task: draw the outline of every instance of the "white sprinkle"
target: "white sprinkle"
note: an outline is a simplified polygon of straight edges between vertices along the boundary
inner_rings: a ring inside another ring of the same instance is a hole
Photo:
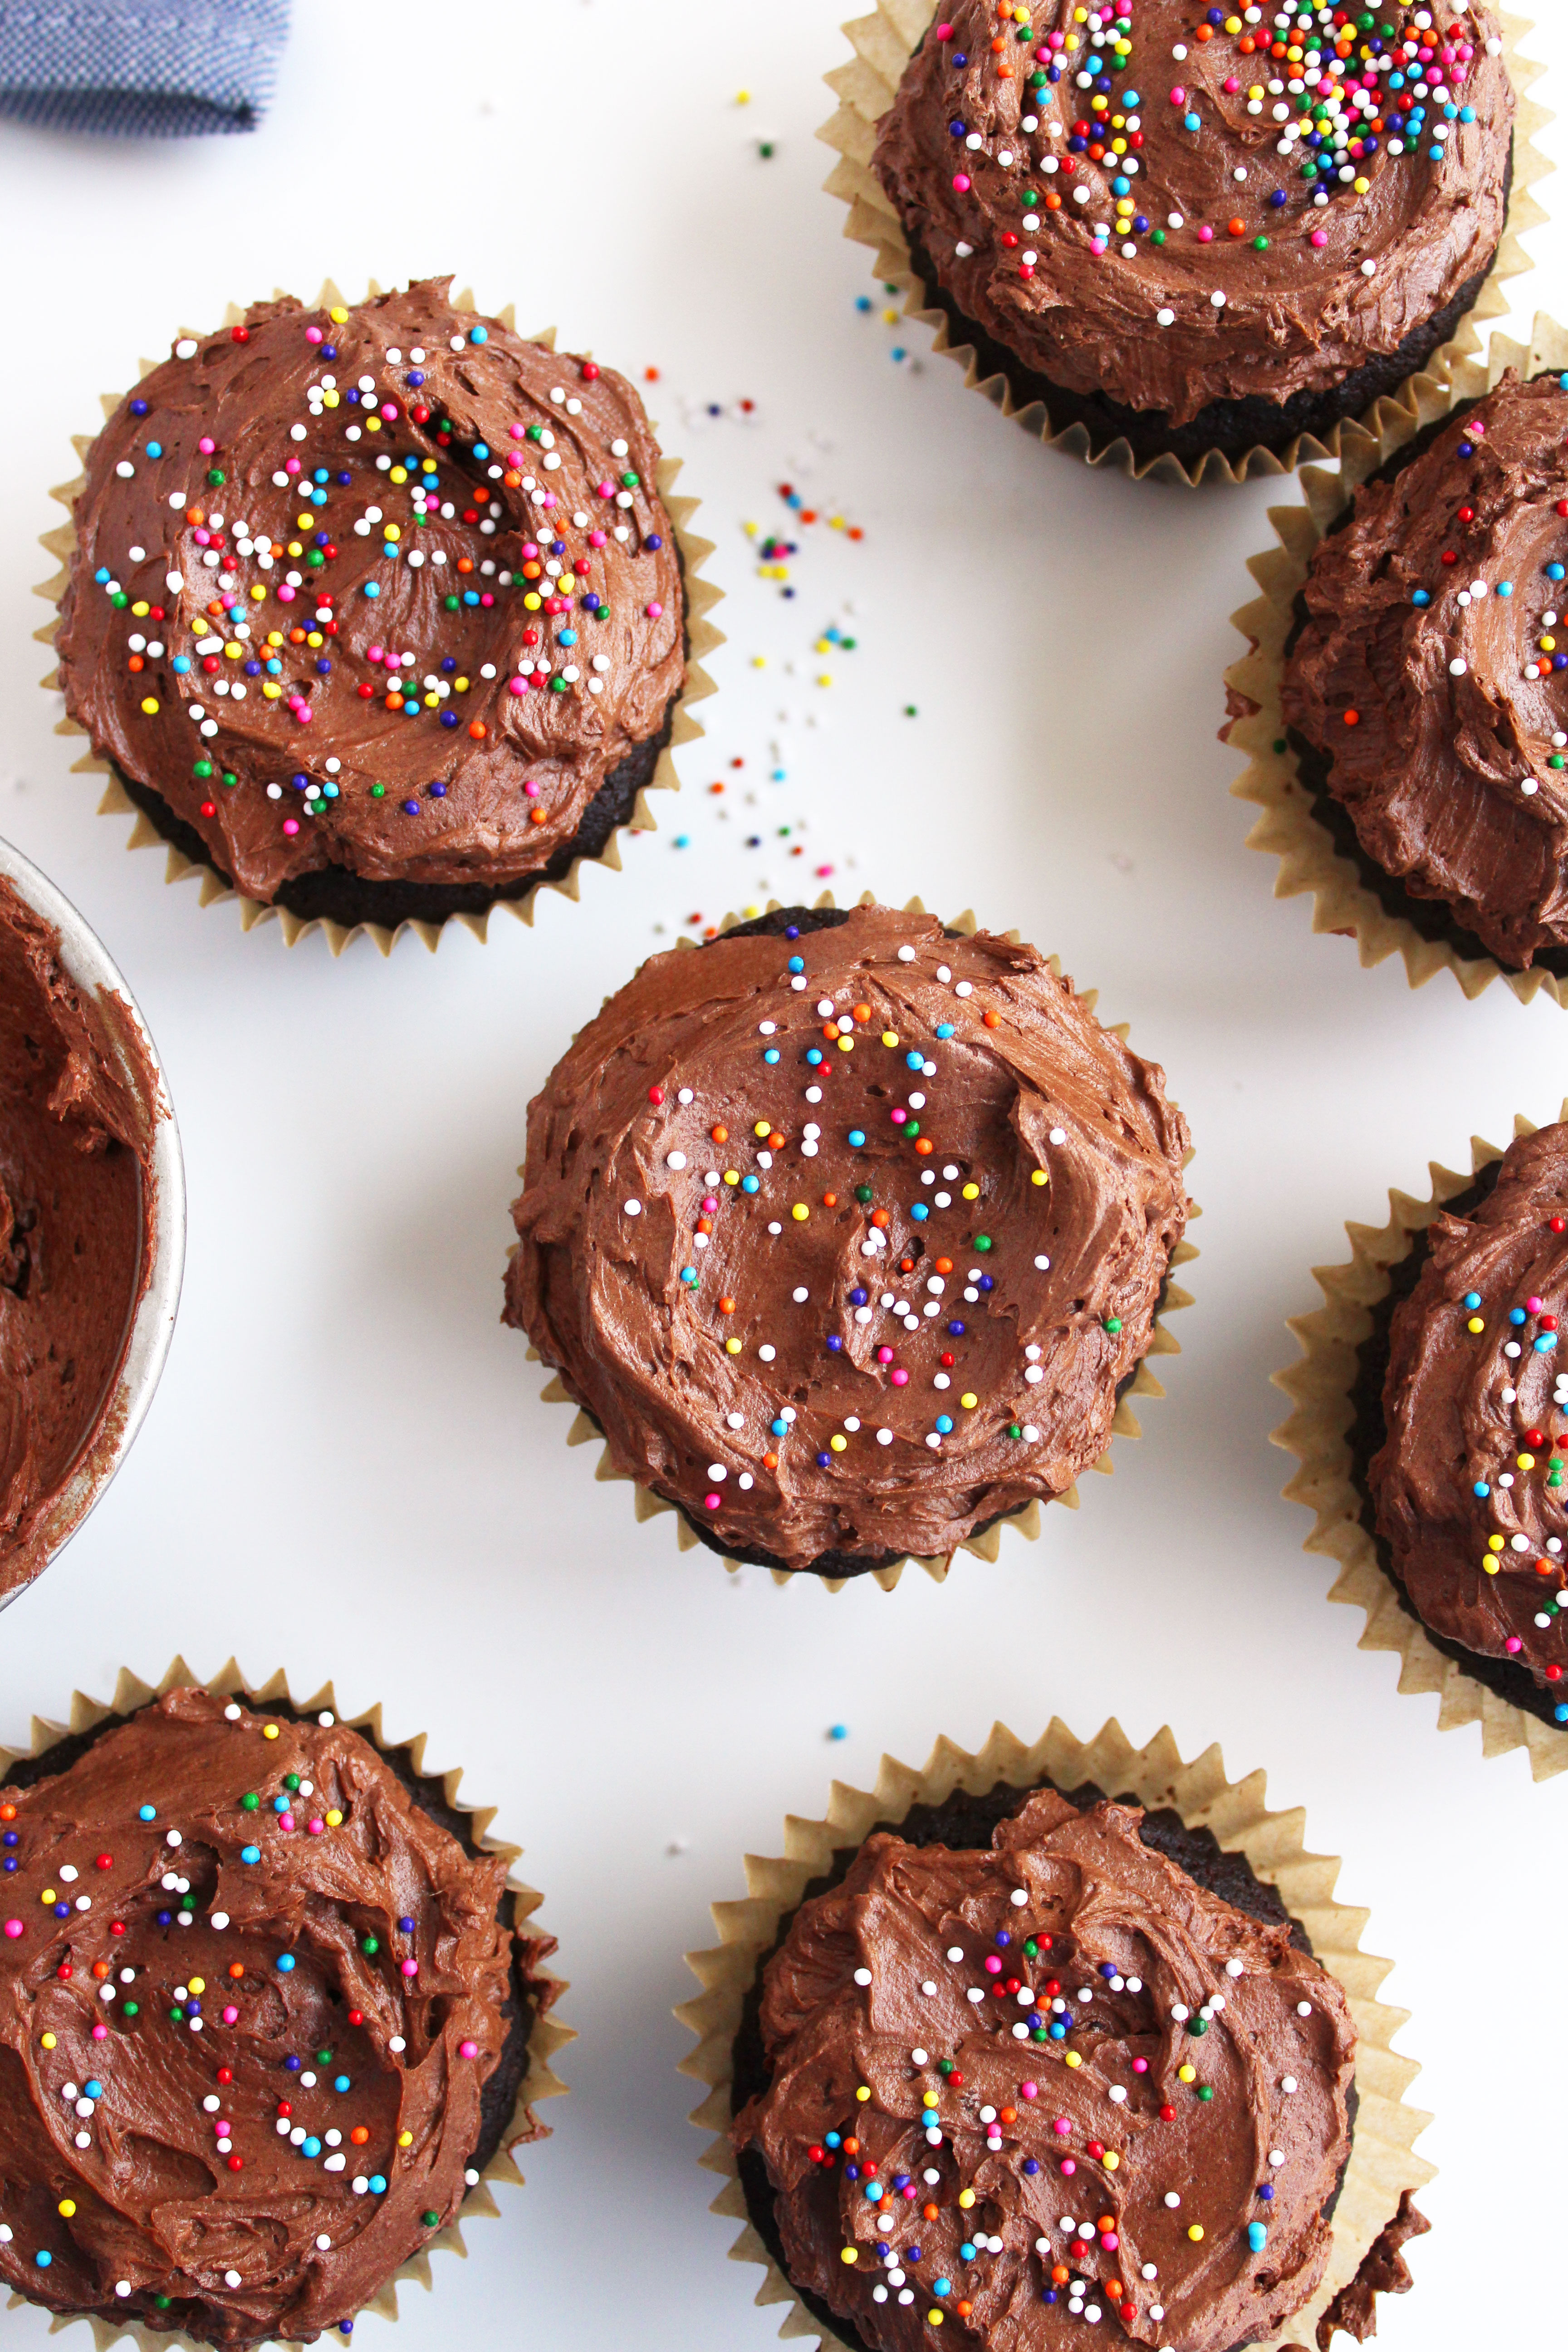
[[[115,2283],[114,2293],[120,2298],[127,2298],[132,2294],[132,2284],[124,2279]],[[9,2239],[11,2233],[7,2229],[5,2233],[5,2237]]]
[[[1212,306],[1217,310],[1225,307],[1228,298],[1223,289],[1215,289],[1211,293],[1210,299]]]
[[[1015,1888],[1010,1895],[1010,1901],[1014,1907],[1025,1907],[1029,1900],[1027,1890],[1024,1888]]]
[[[1168,328],[1174,323],[1175,316],[1174,310],[1168,307],[1163,307],[1156,312],[1156,322],[1163,328]]]
[[[1449,674],[1457,677],[1467,674],[1468,665],[1463,656],[1456,656],[1449,664]]]
[[[953,1963],[961,1962],[964,1956],[961,1948],[953,1947],[947,1949],[945,1956],[949,1962]]]
[[[168,1846],[177,1848],[183,1843],[182,1834],[177,1830],[170,1830],[165,1835],[165,1843]]]
[[[686,1155],[679,1150],[672,1150],[667,1157],[666,1164],[670,1168],[677,1171],[684,1169],[687,1164]]]
[[[182,338],[174,346],[174,356],[183,360],[188,360],[195,355],[198,346],[196,341],[191,338]]]
[[[898,960],[901,962],[909,963],[915,960],[915,950],[911,946],[906,944],[899,946],[898,954]]]
[[[1285,2151],[1277,2148],[1269,2150],[1268,2160],[1271,2166],[1277,2168],[1285,2162]]]
[[[225,2273],[225,2284],[231,2288],[237,2288],[241,2284],[241,2274],[237,2270],[230,2269]]]
[[[1286,2095],[1294,2095],[1299,2087],[1297,2078],[1291,2075],[1288,2075],[1282,2078],[1281,2088]]]
[[[928,2053],[922,2048],[917,2047],[910,2051],[910,2062],[918,2066],[922,2067],[929,2063]]]
[[[862,1987],[868,1986],[872,1980],[871,1971],[865,1968],[858,1968],[854,1972],[854,1980],[857,1985]]]
[[[642,1206],[640,1200],[634,1198],[628,1198],[624,1204],[624,1211],[626,1215],[636,1217],[641,1213]]]
[[[1163,2200],[1166,2207],[1173,2210],[1179,2208],[1181,2201],[1179,2194],[1173,2191],[1166,2191]]]

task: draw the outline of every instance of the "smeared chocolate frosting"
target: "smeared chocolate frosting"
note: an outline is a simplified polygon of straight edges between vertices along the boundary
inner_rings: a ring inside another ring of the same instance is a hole
[[[1568,565],[1568,391],[1556,374],[1522,383],[1510,370],[1490,395],[1458,415],[1416,454],[1359,488],[1347,520],[1315,549],[1281,693],[1287,721],[1326,768],[1326,788],[1348,813],[1363,852],[1415,898],[1447,903],[1457,925],[1512,969],[1568,951],[1568,661],[1554,617],[1565,596],[1548,567]]]
[[[1568,1370],[1559,1348],[1559,1319],[1568,1309],[1568,1127],[1558,1123],[1515,1141],[1504,1156],[1494,1186],[1464,1218],[1440,1213],[1426,1230],[1424,1260],[1412,1292],[1393,1309],[1383,1402],[1386,1441],[1367,1472],[1379,1534],[1390,1548],[1391,1566],[1417,1616],[1442,1637],[1488,1659],[1507,1660],[1527,1672],[1540,1693],[1562,1692],[1568,1663],[1568,1537],[1563,1437],[1568,1434]]]
[[[1514,108],[1495,12],[1474,5],[1435,39],[1405,0],[1378,9],[1370,26],[1342,9],[1297,8],[1290,29],[1236,14],[1217,24],[1186,0],[1138,0],[1136,10],[1049,0],[1022,12],[962,0],[938,9],[879,129],[873,166],[912,240],[963,316],[1047,382],[1184,425],[1214,404],[1328,392],[1476,289],[1503,232]]]
[[[314,2337],[347,2320],[458,2211],[469,2178],[503,2135],[486,2121],[483,2093],[529,2003],[554,1991],[533,1977],[551,1943],[502,1924],[505,1859],[469,1853],[415,1801],[387,1759],[331,1717],[301,1722],[195,1689],[180,1689],[89,1739],[58,1777],[24,1767],[0,1796],[8,1874],[0,1902],[0,2280],[57,2312],[132,2321],[224,2347]]]
[[[256,305],[237,329],[184,340],[112,414],[89,452],[58,647],[68,711],[134,785],[150,789],[223,874],[258,901],[334,866],[372,883],[505,886],[539,872],[574,837],[594,798],[632,751],[658,736],[684,678],[684,600],[676,540],[655,484],[659,454],[636,391],[615,372],[525,341],[499,320],[453,309],[444,279],[331,311],[285,299]]]
[[[990,934],[949,937],[933,919],[868,905],[817,930],[804,911],[649,961],[583,1032],[530,1108],[527,1159],[504,1310],[603,1428],[616,1467],[653,1486],[727,1552],[837,1574],[912,1554],[946,1557],[979,1525],[1066,1487],[1107,1449],[1118,1391],[1148,1350],[1161,1287],[1190,1212],[1181,1176],[1189,1134],[1157,1067],[1130,1052],[1034,950]]]
[[[735,2117],[734,2144],[763,2158],[787,2274],[847,2324],[847,2338],[882,2352],[925,2352],[933,2312],[966,2343],[1013,2352],[1056,2352],[1099,2322],[1114,2339],[1215,2352],[1272,2336],[1311,2295],[1328,2263],[1331,2210],[1348,2157],[1355,2037],[1344,1991],[1293,1939],[1291,1927],[1236,1909],[1142,1841],[1139,1808],[1101,1801],[1083,1809],[1049,1789],[1028,1797],[984,1847],[917,1846],[885,1832],[869,1836],[839,1884],[803,1903],[763,1974],[759,2021],[768,2084]]]
[[[158,1107],[158,1081],[129,1010],[118,998],[85,996],[63,968],[59,935],[0,877],[0,1599],[36,1576],[47,1556],[50,1510],[89,1449],[114,1442],[116,1385],[152,1264],[154,1197],[151,1144]]]

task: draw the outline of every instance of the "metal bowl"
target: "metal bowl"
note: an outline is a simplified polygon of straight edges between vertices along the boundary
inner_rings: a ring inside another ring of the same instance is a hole
[[[59,937],[63,967],[87,997],[111,991],[128,1009],[153,1074],[157,1095],[152,1156],[153,1194],[153,1259],[117,1381],[77,1464],[30,1541],[40,1564],[26,1580],[0,1595],[0,1608],[10,1602],[58,1555],[95,1506],[127,1455],[145,1417],[165,1362],[174,1329],[184,1272],[186,1217],[184,1173],[179,1136],[161,1061],[139,1008],[103,945],[68,900],[20,852],[0,838],[0,874]],[[122,1066],[129,1079],[142,1078],[127,1058]]]

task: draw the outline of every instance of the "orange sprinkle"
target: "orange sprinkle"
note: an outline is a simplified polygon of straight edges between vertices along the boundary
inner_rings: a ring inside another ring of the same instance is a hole
[[[237,1979],[243,1977],[245,1972],[243,1965],[237,1962],[229,1965],[228,1973],[232,1979]]]
[[[727,1315],[731,1314],[735,1311],[736,1302],[732,1297],[725,1297],[720,1298],[719,1305],[720,1313]]]
[[[945,1275],[952,1271],[952,1262],[950,1257],[941,1256],[934,1261],[935,1269],[938,1274]]]
[[[768,1453],[762,1456],[763,1466],[770,1471],[776,1469],[778,1465],[778,1455],[774,1453]]]
[[[858,1003],[852,1009],[852,1014],[854,1019],[859,1022],[863,1022],[870,1018],[871,1009],[868,1004]]]
[[[711,1139],[721,1144],[729,1140],[729,1131],[724,1125],[715,1125],[710,1130]]]
[[[879,1209],[872,1212],[870,1222],[872,1225],[880,1229],[886,1227],[890,1221],[889,1213],[884,1210]]]
[[[775,1150],[783,1149],[787,1139],[780,1132],[775,1130],[769,1133],[767,1139],[768,1149]]]
[[[993,1009],[987,1009],[983,1017],[984,1025],[993,1029],[1000,1026],[1000,1015]]]
[[[924,1156],[929,1156],[934,1149],[932,1142],[924,1136],[916,1140],[915,1149],[918,1155]]]
[[[823,1205],[832,1209],[837,1205],[837,1194],[834,1192],[826,1192],[822,1197]]]
[[[472,559],[463,555],[458,560],[457,570],[463,574],[472,572],[474,566]]]
[[[548,821],[546,812],[537,807],[529,812],[530,822],[535,824],[542,824]]]
[[[360,2126],[353,2127],[350,2136],[351,2141],[353,2145],[362,2146],[368,2142],[369,2133],[367,2126]]]
[[[1352,709],[1345,711],[1342,716],[1343,724],[1347,726],[1354,726],[1359,724],[1360,717],[1359,711]]]
[[[469,737],[477,740],[483,740],[489,732],[485,722],[477,719],[469,723],[468,731]]]

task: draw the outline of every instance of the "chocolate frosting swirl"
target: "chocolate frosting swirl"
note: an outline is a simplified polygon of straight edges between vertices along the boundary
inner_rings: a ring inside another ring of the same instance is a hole
[[[471,1856],[419,1807],[375,1749],[329,1717],[301,1724],[195,1689],[179,1689],[94,1738],[61,1774],[0,1792],[6,1860],[0,1947],[0,2280],[52,2310],[176,2328],[215,2346],[304,2339],[346,2321],[458,2211],[481,2133],[481,2094],[506,2042],[514,1950],[525,1979],[550,1945],[499,1924],[508,1866],[501,1856]]]
[[[533,1103],[505,1310],[601,1425],[616,1467],[655,1486],[724,1549],[800,1569],[828,1559],[948,1555],[983,1521],[1065,1489],[1107,1446],[1119,1388],[1148,1350],[1161,1286],[1189,1213],[1181,1177],[1189,1134],[1157,1067],[1129,1052],[1036,950],[987,933],[951,938],[933,919],[867,905],[825,930],[723,937],[700,950],[656,955],[584,1031]]]
[[[525,341],[500,321],[453,309],[444,279],[331,311],[286,299],[257,305],[233,331],[184,339],[111,415],[89,453],[58,646],[68,709],[105,756],[195,831],[220,872],[267,903],[290,880],[335,865],[373,881],[508,884],[541,869],[575,834],[590,801],[631,749],[658,736],[684,677],[684,599],[675,537],[655,486],[659,453],[635,389],[616,373]]]
[[[1418,1616],[1437,1633],[1482,1656],[1512,1661],[1545,1693],[1561,1686],[1568,1662],[1563,1437],[1568,1429],[1568,1375],[1559,1353],[1559,1321],[1568,1306],[1568,1127],[1558,1123],[1516,1141],[1503,1156],[1494,1188],[1465,1218],[1439,1213],[1426,1231],[1426,1255],[1413,1290],[1393,1311],[1383,1404],[1386,1441],[1368,1467],[1378,1532],[1391,1547],[1393,1568]]]
[[[112,1397],[152,1264],[153,1127],[159,1111],[157,1080],[132,1018],[120,999],[84,997],[62,967],[59,936],[0,877],[0,1599],[9,1596],[44,1566],[48,1511],[95,1439],[113,1436]]]
[[[1522,383],[1510,369],[1489,395],[1455,418],[1421,451],[1360,488],[1345,523],[1317,546],[1303,592],[1304,618],[1288,661],[1281,700],[1289,723],[1327,763],[1327,788],[1346,808],[1366,856],[1417,898],[1447,902],[1458,922],[1513,969],[1568,949],[1568,676],[1555,617],[1568,593],[1550,573],[1568,564],[1568,390],[1555,374]]]
[[[1488,266],[1502,233],[1514,109],[1495,12],[1474,5],[1435,39],[1406,0],[1390,0],[1367,28],[1338,8],[1297,8],[1292,29],[1236,15],[1215,24],[1184,0],[1139,0],[1135,10],[1059,0],[1000,13],[978,0],[940,9],[879,127],[872,168],[960,312],[1050,383],[1187,424],[1212,403],[1329,391],[1373,355],[1392,353]]]
[[[930,2315],[962,2324],[962,2341],[1008,2352],[1054,2352],[1101,2318],[1135,2343],[1215,2352],[1270,2336],[1311,2296],[1329,2258],[1331,2208],[1348,2154],[1355,2038],[1344,1990],[1277,1925],[1237,1911],[1141,1842],[1138,1807],[1102,1801],[1086,1811],[1047,1789],[997,1827],[989,1850],[912,1845],[885,1832],[868,1837],[840,1885],[803,1903],[763,1976],[759,2023],[770,2082],[736,2116],[733,2141],[764,2158],[789,2277],[847,2320],[875,2352],[924,2352]]]

